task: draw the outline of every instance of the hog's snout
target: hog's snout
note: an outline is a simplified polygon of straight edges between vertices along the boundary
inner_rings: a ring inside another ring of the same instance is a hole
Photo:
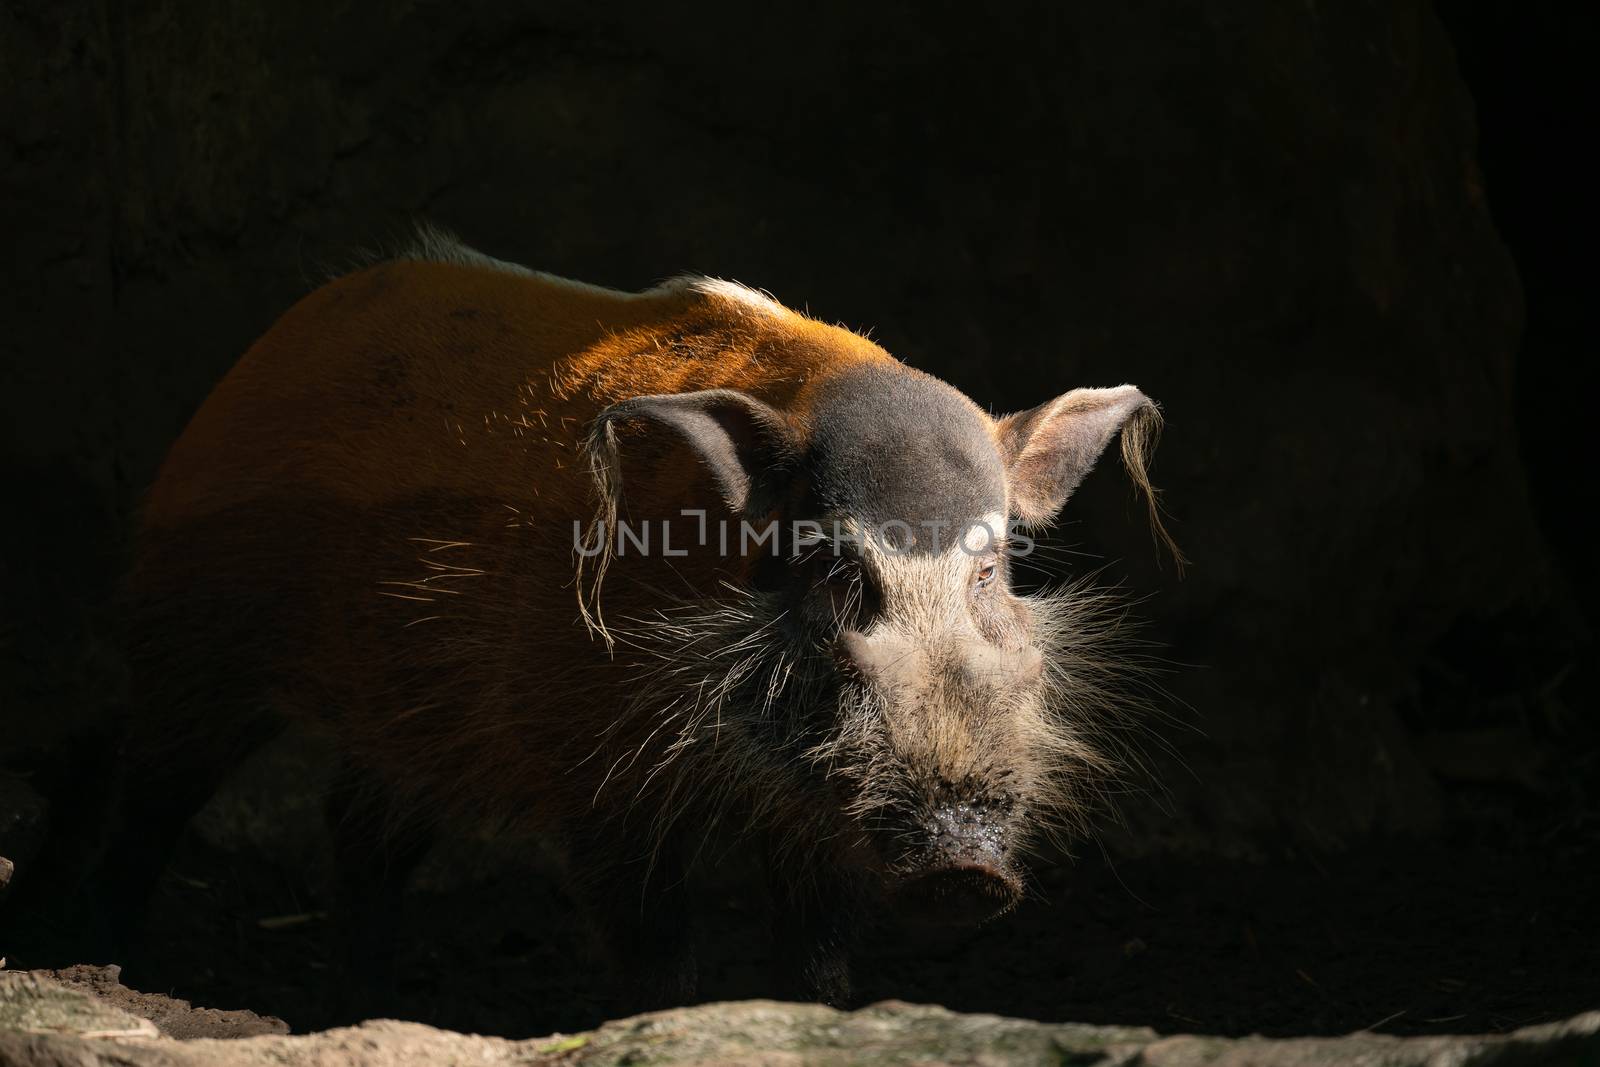
[[[979,923],[1013,907],[1021,895],[1021,884],[1007,857],[1003,825],[981,806],[963,803],[939,807],[926,820],[927,844],[898,894],[904,915],[916,921],[941,924]]]
[[[870,683],[891,688],[910,688],[924,682],[931,669],[944,669],[971,692],[1036,685],[1043,671],[1043,657],[1038,649],[1030,645],[1016,649],[1004,650],[978,638],[956,638],[948,641],[938,655],[930,656],[930,650],[903,635],[885,634],[870,636],[855,630],[844,630],[833,647],[836,661],[855,676]]]

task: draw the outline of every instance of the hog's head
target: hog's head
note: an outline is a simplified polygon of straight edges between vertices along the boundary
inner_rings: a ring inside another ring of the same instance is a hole
[[[1013,906],[1024,889],[1018,854],[1037,831],[1079,822],[1111,762],[1093,736],[1105,681],[1120,670],[1094,643],[1106,600],[1082,588],[1022,596],[1013,587],[1014,570],[1032,544],[1025,530],[1051,521],[1119,431],[1126,468],[1148,494],[1144,460],[1160,422],[1156,406],[1133,386],[1074,390],[1027,411],[996,419],[940,380],[889,362],[855,368],[806,388],[793,411],[780,411],[745,393],[725,389],[633,399],[607,409],[590,443],[605,494],[619,454],[660,433],[691,447],[727,511],[771,538],[745,554],[747,582],[714,600],[666,610],[630,629],[635,644],[656,643],[663,666],[656,679],[674,693],[647,699],[677,708],[666,763],[696,752],[708,758],[693,771],[670,772],[674,787],[737,800],[758,817],[792,829],[801,845],[828,839],[877,872],[901,908],[933,919],[980,920]],[[619,445],[615,429],[625,423],[635,431]]]

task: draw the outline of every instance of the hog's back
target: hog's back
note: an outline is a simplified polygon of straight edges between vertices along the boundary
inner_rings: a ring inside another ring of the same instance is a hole
[[[128,588],[137,740],[149,760],[224,759],[280,715],[311,720],[330,729],[347,760],[428,801],[491,814],[537,812],[541,818],[588,804],[594,784],[576,766],[605,771],[604,738],[627,742],[609,719],[636,676],[625,655],[611,656],[579,621],[573,578],[573,521],[590,513],[589,472],[578,446],[598,410],[628,396],[732,385],[784,405],[830,356],[830,330],[776,307],[758,314],[681,285],[628,295],[507,268],[399,261],[338,280],[304,298],[254,345],[210,395],[170,453],[147,499]],[[653,586],[623,565],[611,581],[624,606]],[[699,476],[686,473],[666,493],[694,497]],[[664,467],[693,470],[687,456],[675,456]],[[795,352],[792,366],[772,354]]]

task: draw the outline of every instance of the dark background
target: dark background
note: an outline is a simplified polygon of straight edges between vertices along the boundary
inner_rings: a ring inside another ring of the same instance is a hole
[[[0,852],[26,864],[106,769],[92,755],[121,676],[109,604],[128,512],[191,412],[250,341],[356,248],[394,239],[417,217],[445,224],[488,253],[589,281],[634,289],[686,269],[735,278],[854,327],[1000,412],[1032,405],[1075,385],[1134,382],[1165,405],[1170,424],[1154,470],[1193,566],[1181,583],[1158,559],[1124,479],[1108,466],[1082,490],[1057,538],[1063,572],[1099,567],[1138,597],[1171,662],[1172,722],[1154,724],[1152,788],[1073,861],[1042,864],[1038,899],[993,927],[937,942],[880,930],[862,961],[862,996],[936,1000],[961,1008],[1212,1032],[1500,1029],[1600,1005],[1600,810],[1592,639],[1594,483],[1583,377],[1594,346],[1583,298],[1594,201],[1580,151],[1593,132],[1584,74],[1595,44],[1571,6],[1372,0],[823,5],[782,11],[751,3],[678,5],[65,0],[0,5],[0,326],[0,758]],[[160,949],[129,963],[129,978],[213,1005],[281,1013],[299,1028],[337,1021],[314,759],[289,744],[263,755],[196,824],[156,906]],[[415,886],[396,1015],[505,1034],[585,1026],[611,1009],[546,859],[467,840],[437,857]],[[760,930],[736,888],[709,896],[708,996],[762,993]],[[12,912],[0,930],[12,967],[84,962],[70,926]]]

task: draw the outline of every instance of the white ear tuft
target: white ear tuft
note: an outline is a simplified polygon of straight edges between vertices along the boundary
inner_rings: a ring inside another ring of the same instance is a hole
[[[1115,387],[1075,389],[1033,409],[1007,416],[999,421],[1000,446],[1006,465],[1013,515],[1027,524],[1045,523],[1051,521],[1097,461],[1114,435],[1121,431],[1123,462],[1131,478],[1147,500],[1153,530],[1181,566],[1185,560],[1161,522],[1156,492],[1147,475],[1148,460],[1159,437],[1162,421],[1159,407],[1132,384]]]

